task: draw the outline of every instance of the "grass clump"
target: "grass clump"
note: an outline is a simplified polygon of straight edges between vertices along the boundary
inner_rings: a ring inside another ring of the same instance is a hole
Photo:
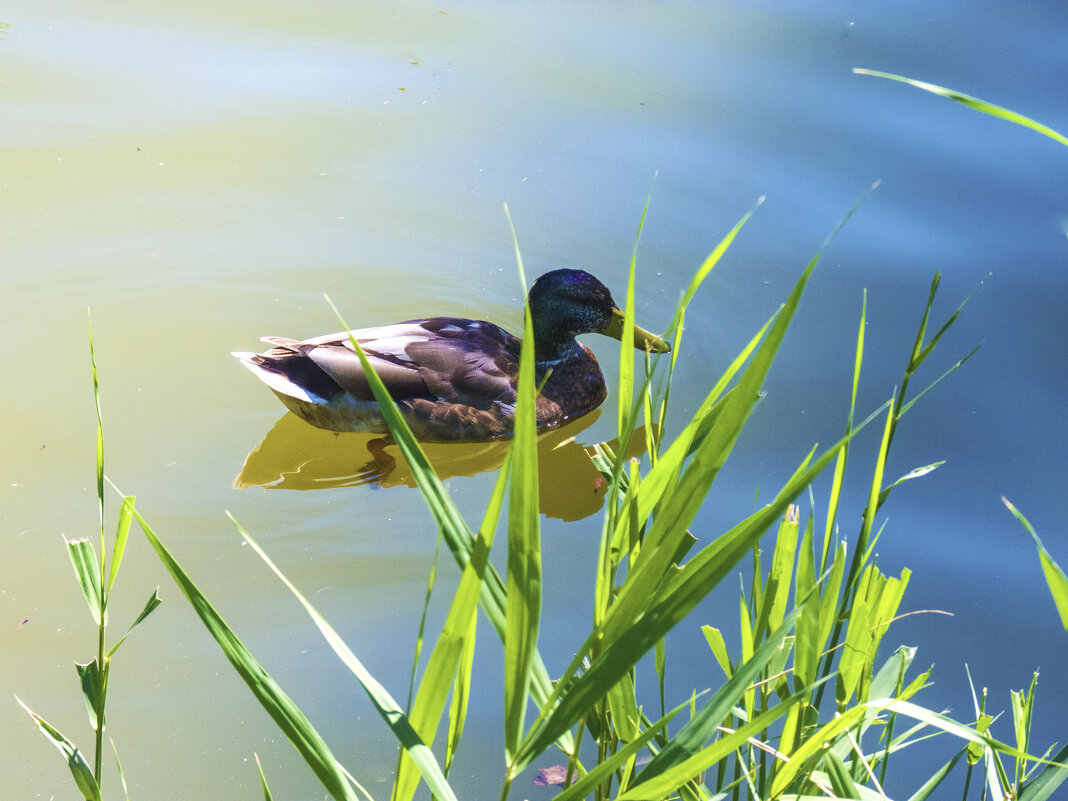
[[[549,753],[556,762],[545,781],[559,785],[558,801],[679,799],[887,798],[884,789],[895,754],[906,748],[929,748],[931,732],[950,734],[961,745],[934,775],[916,780],[913,799],[923,801],[961,772],[965,799],[977,768],[992,796],[1042,801],[1068,776],[1068,748],[1036,758],[1028,753],[1036,684],[1011,696],[1015,741],[994,739],[984,697],[976,702],[976,722],[959,722],[914,702],[931,673],[912,671],[916,650],[902,645],[880,660],[888,629],[898,615],[911,572],[886,576],[874,561],[877,514],[896,488],[939,467],[922,465],[891,481],[885,470],[897,427],[915,403],[972,354],[953,363],[935,382],[912,394],[910,385],[962,308],[929,336],[939,277],[934,278],[898,389],[858,424],[856,402],[863,361],[867,298],[861,304],[849,406],[842,437],[829,448],[809,451],[769,501],[715,537],[695,537],[690,529],[749,418],[821,254],[807,264],[790,294],[714,383],[691,417],[677,427],[669,414],[670,387],[683,347],[684,315],[702,283],[749,219],[751,211],[719,242],[683,293],[668,334],[673,346],[664,376],[648,354],[637,373],[628,347],[621,347],[616,447],[596,446],[594,460],[608,486],[597,559],[590,567],[592,621],[568,665],[550,670],[537,648],[542,619],[534,370],[530,317],[527,311],[514,437],[478,527],[464,520],[354,340],[389,429],[415,476],[444,543],[462,574],[408,703],[400,704],[235,519],[236,529],[300,602],[325,640],[363,688],[399,746],[392,801],[410,801],[423,783],[437,800],[458,798],[448,778],[463,737],[472,680],[479,607],[504,647],[503,760],[495,792],[506,801],[518,777]],[[242,679],[334,799],[372,798],[338,759],[310,721],[240,640],[144,518],[125,497],[110,572],[89,545],[69,545],[87,599],[101,625],[99,659],[81,673],[92,720],[102,720],[108,660],[120,643],[104,651],[104,611],[132,519],[136,519],[161,561]],[[740,644],[733,653],[719,627],[703,626],[704,643],[725,678],[712,692],[684,696],[669,708],[664,637],[749,557],[752,572],[739,600]],[[844,478],[855,436],[871,424],[882,428],[863,508],[858,516],[841,514]],[[99,798],[99,747],[95,775],[69,742],[35,716],[39,726],[62,747],[85,798]],[[507,555],[503,577],[489,559],[506,504]],[[818,519],[812,484],[828,468],[833,475],[822,521]],[[623,343],[633,322],[637,242],[628,280]],[[646,436],[647,466],[624,456],[638,430]],[[641,697],[639,670],[654,670],[655,698]],[[840,534],[841,519],[861,520],[851,547]],[[98,434],[98,491],[103,498],[102,436]],[[760,544],[773,531],[769,561]],[[1039,544],[1043,565],[1056,566]],[[261,767],[264,798],[272,797]],[[135,625],[159,603],[151,600]],[[1055,598],[1068,597],[1052,580]],[[796,502],[808,495],[808,513]]]

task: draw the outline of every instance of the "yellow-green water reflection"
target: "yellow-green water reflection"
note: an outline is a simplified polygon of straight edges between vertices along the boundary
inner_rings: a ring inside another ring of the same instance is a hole
[[[241,489],[257,486],[273,489],[318,490],[373,484],[379,487],[417,486],[412,474],[396,446],[387,446],[379,435],[352,433],[343,434],[312,427],[289,412],[276,422],[263,440],[248,455],[233,485]],[[541,435],[538,442],[540,503],[542,514],[569,522],[593,515],[602,507],[606,484],[590,460],[592,449],[574,439],[600,417],[600,409],[561,428]],[[475,475],[499,469],[509,446],[508,440],[467,443],[423,443],[423,449],[440,479]],[[644,429],[634,435],[626,455],[638,459],[644,451]],[[618,443],[614,440],[607,444],[614,450]]]

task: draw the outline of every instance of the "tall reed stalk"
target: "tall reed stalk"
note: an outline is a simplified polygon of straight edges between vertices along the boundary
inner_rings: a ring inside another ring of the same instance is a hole
[[[99,534],[97,547],[89,537],[65,541],[76,576],[97,628],[96,655],[92,661],[75,665],[94,738],[93,763],[91,769],[82,752],[70,740],[19,700],[40,730],[57,748],[65,760],[83,798],[89,801],[99,801],[102,797],[102,768],[109,672],[112,658],[131,632],[160,605],[158,587],[151,595],[141,611],[122,636],[111,647],[107,648],[108,605],[121,565],[134,512],[134,496],[122,497],[109,561],[105,534],[104,443],[98,374],[90,325],[89,338],[93,392],[97,421],[96,452],[96,485],[99,514]],[[125,794],[126,782],[116,749],[115,754],[117,770]]]

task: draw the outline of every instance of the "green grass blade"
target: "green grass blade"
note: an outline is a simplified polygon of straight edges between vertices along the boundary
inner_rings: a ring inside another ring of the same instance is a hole
[[[827,743],[832,742],[864,716],[866,710],[864,706],[856,706],[849,709],[832,721],[822,726],[815,732],[797,749],[791,754],[788,762],[778,764],[771,785],[770,797],[776,797],[787,790],[795,779],[805,771],[809,770],[814,762],[820,758]]]
[[[477,618],[473,618],[464,640],[464,649],[462,653],[452,694],[449,712],[449,721],[444,762],[444,771],[447,776],[460,743],[465,726],[468,706],[471,694],[470,690],[476,641]]]
[[[689,304],[703,282],[725,253],[743,227],[763,202],[765,198],[761,196],[754,205],[735,225],[713,250],[705,260],[692,279],[680,302],[674,319],[669,327],[669,332],[677,331],[681,323],[683,315]]]
[[[96,459],[96,485],[97,489],[100,531],[101,560],[99,570],[102,577],[105,554],[104,549],[104,446],[98,372],[95,354],[92,331],[91,314],[87,312],[88,316],[89,342],[93,393],[97,424]]]
[[[594,792],[595,788],[608,778],[626,763],[635,757],[648,742],[661,731],[678,713],[689,705],[688,699],[650,726],[635,739],[600,763],[570,786],[554,797],[554,801],[579,801]]]
[[[702,441],[717,422],[727,396],[720,398],[727,386],[756,349],[774,320],[774,315],[752,338],[718,380],[684,429],[643,479],[641,488],[626,500],[619,515],[618,529],[626,525],[643,526],[654,508],[658,507],[666,493],[676,484],[694,444]],[[643,563],[659,551],[655,544],[647,541],[638,562],[631,569],[636,572],[645,569]],[[622,530],[616,530],[613,541],[622,541]],[[675,552],[665,550],[660,559],[673,557]],[[662,572],[661,566],[652,568],[653,573]],[[673,358],[677,351],[673,349]]]
[[[740,644],[740,662],[744,664],[751,660],[754,652],[753,629],[750,611],[743,591],[739,598]],[[745,719],[751,719],[753,713],[755,693],[752,687],[745,689],[740,705],[745,710]]]
[[[418,735],[400,706],[381,683],[374,678],[333,628],[287,578],[253,539],[231,516],[233,522],[248,544],[286,586],[302,605],[327,642],[342,662],[355,676],[382,717],[402,746],[408,753],[436,798],[446,801],[455,801],[455,796],[430,750]]]
[[[683,466],[694,442],[698,442],[697,450],[706,445],[710,449],[722,444],[722,440],[712,441],[715,432],[723,430],[721,420],[737,390],[733,390],[718,402],[707,409],[702,408],[643,480],[631,503],[625,506],[619,517],[619,526],[628,525],[635,528],[645,525],[645,519],[656,507],[657,516],[638,557],[632,566],[611,610],[611,618],[619,622],[615,628],[609,626],[604,629],[605,643],[618,636],[626,621],[640,615],[647,606],[650,593],[660,584],[673,562],[678,561],[680,551],[689,535],[687,529],[718,471],[718,466],[707,459],[700,461],[694,459],[684,470]],[[669,513],[672,517],[670,526],[666,517]],[[676,505],[669,510],[669,501]],[[708,449],[701,453],[708,457]]]
[[[1063,571],[1046,550],[1037,534],[1026,517],[1015,508],[1006,498],[1002,497],[1002,501],[1010,511],[1032,536],[1037,547],[1043,572],[1052,595],[1064,628],[1068,631],[1068,578]]]
[[[634,740],[639,734],[638,722],[640,718],[640,712],[637,703],[633,673],[626,673],[608,692],[606,698],[615,735],[622,741],[627,742]]]
[[[117,773],[123,790],[123,794],[126,801],[130,801],[129,796],[128,788],[124,772],[114,740],[109,738],[115,759]]]
[[[790,579],[794,574],[794,566],[798,543],[799,530],[798,507],[790,506],[781,521],[774,551],[769,581],[774,581],[776,589],[771,601],[768,625],[770,629],[777,629],[782,623],[789,598],[791,585]]]
[[[514,429],[512,443],[509,497],[507,572],[507,591],[505,611],[504,664],[504,741],[506,760],[510,764],[523,735],[529,690],[531,683],[540,621],[542,579],[537,451],[537,436],[534,337],[530,310],[527,304],[524,311],[524,328],[517,385]],[[522,261],[513,226],[512,233],[520,279],[526,292]]]
[[[919,478],[932,472],[946,463],[942,460],[937,462],[915,468],[899,478],[891,484],[885,487],[880,493],[878,501],[878,506],[882,506],[891,490],[907,481]]]
[[[252,655],[166,548],[139,512],[132,510],[147,539],[176,583],[236,671],[245,682],[256,698],[291,742],[334,799],[356,800],[356,796],[332,752],[304,714]]]
[[[77,663],[75,665],[83,695],[91,728],[95,731],[103,726],[105,720],[98,720],[98,709],[102,715],[104,708],[102,699],[106,694],[106,674],[102,674],[95,660],[85,664]]]
[[[656,442],[655,447],[649,446],[650,458],[654,465],[659,455],[671,392],[671,388],[680,350],[682,346],[685,315],[685,309],[681,309],[678,315],[678,321],[675,335],[671,344],[672,348],[664,390],[659,402],[659,406],[656,418]],[[651,436],[654,428],[647,424],[647,436]]]
[[[464,730],[469,699],[474,659],[478,616],[473,614],[469,622],[469,631],[465,634],[464,648],[458,668],[450,705],[448,738],[445,757],[445,771],[447,775]],[[510,470],[511,451],[508,450],[480,528],[480,537],[484,551],[488,553],[499,520]],[[471,570],[477,570],[482,580],[480,594],[485,597],[487,577],[496,577],[495,569],[487,563],[484,569],[479,568],[477,547],[468,563],[476,561]],[[532,690],[536,689],[545,670],[538,659],[535,664]],[[464,567],[465,575],[468,568]]]
[[[409,681],[407,704],[410,709],[415,691],[415,683],[421,656],[424,639],[426,622],[433,593],[433,589],[435,582],[442,538],[440,532],[435,544],[434,555],[428,577],[416,638]]]
[[[661,714],[665,713],[666,707],[666,646],[664,640],[660,640],[654,647],[654,665],[658,681],[657,683]]]
[[[103,616],[100,576],[100,567],[92,541],[87,538],[82,538],[74,540],[65,540],[69,555],[78,581],[95,623],[100,627]]]
[[[842,599],[838,617],[843,620],[845,608],[852,602],[856,588],[856,582],[865,558],[876,514],[879,508],[879,501],[883,475],[894,428],[895,420],[893,401],[888,409],[879,451],[876,460],[869,492],[869,499],[864,511],[862,524],[845,583],[846,591]]]
[[[109,595],[117,577],[124,553],[132,518],[132,510],[135,500],[134,496],[129,496],[122,499],[110,567],[105,589],[105,597]]]
[[[988,723],[973,728],[900,698],[873,700],[860,705],[854,709],[868,708],[872,710],[881,711],[887,710],[894,713],[910,717],[929,727],[933,727],[976,746],[991,758],[998,775],[996,779],[1003,786],[1008,786],[1009,782],[1000,765],[1000,761],[996,757],[1000,752],[1016,759],[1024,759],[1042,764],[1054,769],[1054,777],[1057,769],[1064,771],[1064,777],[1068,779],[1068,765],[1062,765],[1057,761],[1038,757],[1022,752],[1010,745],[992,738],[985,730],[991,717],[982,715]],[[1059,760],[1068,757],[1068,747],[1056,755]],[[913,684],[902,695],[908,694],[916,689]],[[1059,777],[1058,783],[1064,779]]]
[[[953,768],[966,752],[965,748],[955,754],[952,758],[929,778],[907,801],[927,801],[948,775]]]
[[[1015,757],[1052,765],[1052,760],[1041,759],[1028,754],[1019,752],[1015,747],[997,740],[986,734],[938,713],[932,711],[906,700],[898,699],[883,699],[869,701],[862,705],[871,709],[886,710],[907,716],[970,743],[975,743],[989,749]]]
[[[351,330],[329,297],[324,297],[346,330],[350,332],[350,341],[357,355],[383,418],[418,483],[428,507],[435,520],[442,529],[450,546],[455,541],[464,537],[471,538],[469,529],[435,473],[427,457],[394,403],[382,381],[368,361],[358,342],[351,335]]]
[[[157,587],[147,601],[142,610],[129,628],[130,631],[146,619],[162,602],[159,596]]]
[[[844,707],[849,701],[860,680],[866,655],[872,642],[872,631],[871,610],[866,599],[858,595],[851,608],[846,636],[838,671],[837,692],[837,699],[840,707]]]
[[[942,337],[957,320],[966,305],[985,283],[985,278],[965,297],[946,321],[932,337],[928,344],[918,351],[912,363],[913,371],[923,362],[936,346]],[[935,292],[940,280],[940,275],[937,271],[932,286],[928,309],[933,302]],[[922,328],[921,330],[921,342],[922,340]]]
[[[651,798],[667,798],[677,790],[682,798],[685,783],[695,779],[708,769],[744,745],[748,738],[759,734],[803,700],[812,689],[807,688],[788,697],[780,703],[763,712],[733,732],[722,736],[715,742],[648,780],[632,786],[619,796],[619,801],[644,801]]]
[[[914,659],[916,652],[916,648],[901,645],[897,648],[891,656],[887,658],[873,678],[870,684],[870,691],[874,697],[893,697],[901,691],[904,675]]]
[[[1052,761],[1060,764],[1047,764],[1021,788],[1019,801],[1046,801],[1068,777],[1068,745],[1066,745],[1053,755]]]
[[[61,753],[66,762],[83,798],[87,801],[102,801],[99,787],[91,769],[79,750],[72,742],[30,709],[16,695],[16,700],[29,715],[42,733]]]
[[[159,596],[159,588],[157,587],[149,598],[140,613],[130,626],[126,632],[107,652],[107,658],[110,659],[125,641],[134,628],[147,618],[162,602]]]
[[[261,785],[264,796],[264,801],[273,801],[273,797],[269,788],[262,766],[262,764],[257,754],[254,751],[254,755],[261,781]]]
[[[831,550],[832,535],[835,529],[837,514],[848,456],[848,448],[844,448],[840,453],[836,462],[832,484],[829,496],[828,508],[821,555],[819,564],[821,573],[827,569],[827,560]],[[855,351],[854,366],[849,408],[846,425],[847,432],[853,423],[864,351],[865,332],[867,324],[866,312],[867,293],[865,289],[862,298],[862,307]]]
[[[816,676],[822,645],[819,641],[820,619],[820,598],[817,592],[810,594],[816,584],[814,545],[814,521],[810,513],[798,552],[798,561],[795,575],[795,603],[802,603],[796,599],[807,598],[803,603],[803,611],[796,624],[794,650],[794,686],[798,688],[813,683]],[[836,468],[840,459],[840,455],[836,460]]]
[[[952,100],[982,113],[1014,123],[1033,130],[1068,147],[1068,138],[1053,129],[1025,116],[1002,107],[951,89],[889,73],[859,68],[854,68],[853,73],[883,78],[908,84],[914,87]]]
[[[620,345],[620,351],[617,402],[617,436],[619,444],[618,452],[622,453],[626,451],[629,438],[634,429],[633,410],[634,366],[634,293],[637,251],[652,194],[647,197],[639,222],[638,229],[631,257],[624,307],[624,322]]]
[[[847,555],[847,544],[843,542],[836,548],[833,561],[820,604],[818,641],[821,653],[824,648],[831,633],[832,628],[836,626],[836,611],[845,570]],[[829,670],[829,659],[825,667]]]
[[[867,550],[876,515],[879,509],[879,503],[895,417],[893,403],[891,403],[887,415],[880,447],[875,463],[871,485],[869,491],[869,499],[864,511],[862,528],[854,552],[854,562],[847,579],[847,586],[851,584],[856,571],[860,565],[859,561]]]
[[[640,774],[634,786],[638,786],[671,769],[697,753],[716,734],[718,726],[729,717],[734,706],[738,704],[747,688],[759,675],[782,647],[784,640],[800,613],[800,609],[795,609],[787,615],[784,624],[770,635],[744,664],[740,665],[728,681],[712,696],[699,713],[677,732]]]
[[[844,799],[859,799],[860,795],[857,786],[840,758],[832,751],[827,751],[821,760],[830,779],[832,791],[836,797]]]
[[[720,630],[709,625],[703,625],[701,628],[707,642],[718,664],[728,679],[732,676],[734,671],[731,662],[723,636]]]
[[[901,406],[897,416],[899,420],[906,413],[921,399],[951,374],[961,367],[965,363],[978,351],[980,346],[977,346],[962,358],[956,362],[909,401]]]
[[[1027,752],[1029,743],[1035,693],[1035,689],[1039,673],[1035,671],[1029,690],[1025,691],[1010,691],[1011,704],[1014,729],[1016,736],[1016,747],[1018,751]],[[1013,786],[1021,786],[1026,766],[1025,761],[1017,760]]]
[[[715,576],[716,582],[722,577],[720,571],[726,565],[728,570],[746,553],[751,549],[761,534],[781,516],[789,505],[820,473],[845,445],[884,409],[885,405],[842,438],[817,459],[806,466],[804,470],[799,470],[781,489],[773,501],[740,522],[700,551],[680,570],[674,573],[660,594],[662,599],[681,589],[681,585],[692,582],[695,589]],[[706,584],[709,590],[714,584]]]
[[[470,671],[458,676],[462,660],[471,658],[470,650],[474,634],[478,602],[501,509],[508,473],[507,468],[501,470],[474,551],[463,572],[440,635],[432,651],[410,711],[410,723],[422,741],[431,747],[455,679],[457,700],[465,705],[469,691]],[[414,796],[420,775],[415,764],[406,751],[402,750],[392,794],[393,801],[407,801]],[[449,754],[453,752],[458,742],[458,733],[455,729],[456,741],[450,739]],[[462,732],[462,720],[458,720],[459,727]]]

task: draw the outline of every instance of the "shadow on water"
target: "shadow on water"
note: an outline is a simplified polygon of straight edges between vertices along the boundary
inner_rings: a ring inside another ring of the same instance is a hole
[[[376,434],[334,432],[312,427],[290,412],[280,418],[257,446],[248,455],[233,485],[240,490],[259,485],[267,489],[314,490],[367,485],[382,487],[416,487],[416,482],[398,447]],[[581,444],[574,438],[599,418],[600,408],[574,422],[539,436],[539,475],[541,512],[550,517],[572,522],[595,514],[602,506],[607,484],[591,461],[592,447]],[[441,479],[475,475],[499,469],[509,446],[508,439],[479,442],[422,442],[425,453]],[[639,429],[631,441],[627,457],[636,458],[644,454],[644,429]],[[607,444],[614,450],[618,443],[614,440]]]

